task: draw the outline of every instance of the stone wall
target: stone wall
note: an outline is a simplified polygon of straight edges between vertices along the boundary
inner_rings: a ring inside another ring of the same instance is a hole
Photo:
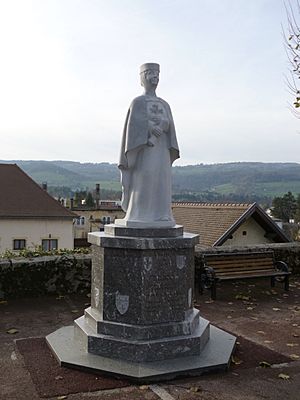
[[[8,259],[0,260],[0,298],[14,298],[30,296],[39,296],[47,294],[84,293],[90,292],[91,270],[91,255],[80,254],[80,255],[47,256],[12,260]]]
[[[91,255],[79,254],[81,255],[55,256],[47,256],[28,259],[4,260],[0,260],[0,298],[14,298],[30,296],[39,296],[47,294],[86,293],[90,293],[91,275]],[[247,252],[273,250],[275,255],[275,259],[285,261],[289,266],[294,274],[300,274],[300,243],[296,242],[282,244],[268,244],[256,246],[234,247],[229,246],[210,248],[197,246],[195,256],[195,264],[198,269],[202,264],[201,254],[204,252],[218,253],[219,252]]]
[[[195,264],[196,268],[201,268],[202,264],[202,253],[214,253],[214,254],[226,252],[238,253],[239,252],[263,252],[267,250],[274,250],[274,256],[276,261],[283,261],[287,263],[293,274],[300,274],[300,242],[292,242],[290,243],[276,243],[256,245],[251,246],[235,247],[231,246],[213,247],[203,247],[197,246],[195,254]]]

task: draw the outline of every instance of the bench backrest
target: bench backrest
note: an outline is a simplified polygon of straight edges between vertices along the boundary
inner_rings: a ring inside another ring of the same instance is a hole
[[[274,257],[273,252],[265,252],[261,253],[233,253],[205,254],[203,255],[204,261],[206,267],[212,267],[217,275],[221,276],[224,275],[239,275],[253,273],[253,274],[258,273],[268,272],[274,269]]]

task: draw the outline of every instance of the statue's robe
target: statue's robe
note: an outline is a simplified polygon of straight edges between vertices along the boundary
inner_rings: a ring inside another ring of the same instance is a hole
[[[122,196],[122,208],[126,213],[125,220],[139,222],[168,221],[173,221],[171,209],[171,168],[173,161],[179,158],[179,152],[174,123],[170,107],[167,102],[157,97],[151,98],[145,94],[134,99],[129,108],[126,119],[123,133],[120,158],[118,166],[121,170]],[[148,146],[150,136],[149,127],[149,116],[147,110],[147,101],[159,102],[162,106],[169,122],[169,127],[167,132],[163,132],[156,140],[154,146]]]

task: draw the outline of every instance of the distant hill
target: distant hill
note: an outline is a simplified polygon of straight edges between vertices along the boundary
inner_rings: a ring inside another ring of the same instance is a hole
[[[290,191],[296,194],[300,193],[300,163],[273,163],[239,162],[232,163],[205,165],[201,164],[197,165],[179,166],[173,167],[173,188],[174,198],[178,200],[213,201],[218,200],[251,201],[272,198]],[[120,190],[119,171],[116,164],[104,163],[82,163],[70,161],[26,161],[16,160],[14,161],[0,161],[2,163],[16,163],[38,183],[47,182],[49,187],[68,187],[72,191],[94,188],[96,183],[100,183],[102,189],[115,190]]]
[[[116,164],[100,163],[95,164],[91,163],[82,163],[70,161],[27,161],[19,160],[1,161],[0,159],[0,163],[16,163],[21,168],[38,183],[47,182],[48,187],[55,186],[63,186],[68,187],[74,191],[79,190],[83,190],[87,188],[94,188],[96,183],[100,183],[103,188],[118,190],[120,189],[119,179],[120,175]]]
[[[296,193],[300,193],[300,164],[296,163],[269,163],[247,162],[232,163],[207,165],[195,165],[179,167],[174,167],[174,184],[179,191],[185,190],[198,191],[203,191],[207,190],[226,195],[230,193],[266,196],[270,196],[281,195],[289,191]]]

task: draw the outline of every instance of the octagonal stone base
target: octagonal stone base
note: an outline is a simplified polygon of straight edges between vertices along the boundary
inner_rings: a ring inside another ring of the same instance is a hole
[[[59,329],[45,338],[62,366],[87,371],[111,374],[118,377],[130,379],[139,382],[149,382],[166,380],[181,376],[194,376],[209,372],[222,371],[227,370],[229,365],[231,355],[236,341],[235,337],[213,326],[210,326],[210,338],[200,355],[152,362],[135,362],[105,357],[88,353],[85,345],[74,336],[74,327],[70,326]]]
[[[198,240],[198,235],[184,233],[181,226],[156,228],[134,228],[114,225],[105,227],[105,231],[89,234],[89,240],[92,244],[92,273],[91,306],[85,310],[84,315],[74,321],[74,326],[63,328],[46,337],[49,345],[62,365],[71,367],[103,371],[139,380],[153,380],[188,374],[197,374],[213,369],[227,369],[236,338],[210,325],[209,321],[201,318],[199,311],[193,307],[194,274],[194,247]]]

